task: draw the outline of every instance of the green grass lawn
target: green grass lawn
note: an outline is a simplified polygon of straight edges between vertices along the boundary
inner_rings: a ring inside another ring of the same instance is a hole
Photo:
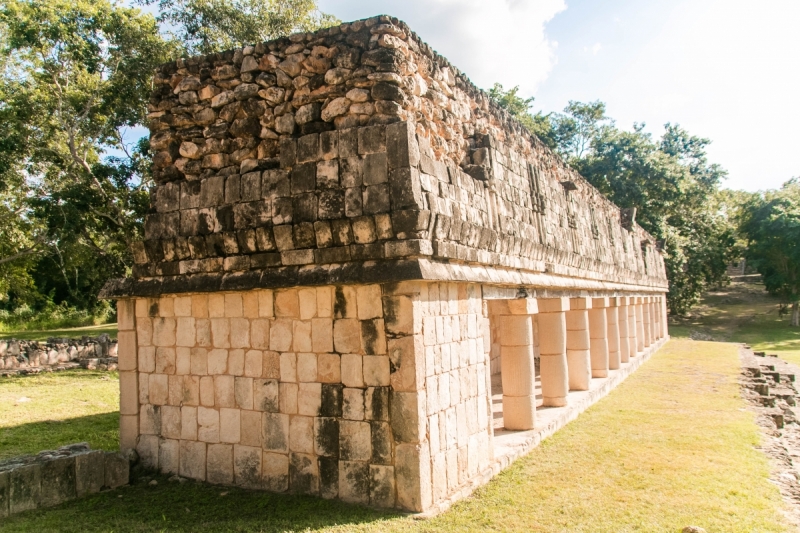
[[[737,389],[738,357],[736,345],[675,339],[613,392],[472,496],[438,517],[423,522],[401,515],[307,497],[270,494],[188,482],[182,484],[159,477],[154,487],[145,480],[112,492],[103,493],[49,510],[35,511],[13,517],[0,524],[1,531],[229,532],[328,531],[430,531],[677,532],[687,525],[699,525],[711,532],[774,532],[787,530],[780,513],[782,503],[777,488],[768,481],[768,462],[756,448],[761,435]]]
[[[95,449],[118,450],[119,392],[118,373],[75,370],[16,377],[0,377],[0,459],[26,454],[34,454],[40,451],[72,443],[86,441]]]
[[[765,293],[763,284],[734,282],[730,286],[707,293],[702,299],[699,305],[693,309],[688,317],[671,321],[669,326],[671,337],[688,337],[693,331],[713,336],[713,340],[748,343],[754,350],[774,353],[796,364],[800,364],[800,328],[790,326],[790,315],[779,315],[780,300]]]
[[[0,339],[8,339],[44,341],[50,337],[58,337],[79,338],[83,336],[88,336],[95,337],[101,334],[105,333],[115,339],[117,335],[117,323],[71,328],[39,330],[4,331],[0,333]]]

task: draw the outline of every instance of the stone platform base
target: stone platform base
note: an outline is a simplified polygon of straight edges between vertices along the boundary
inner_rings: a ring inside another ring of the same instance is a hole
[[[511,431],[503,429],[494,429],[494,459],[490,466],[446,499],[440,502],[424,513],[418,513],[413,516],[422,519],[432,517],[445,511],[458,501],[468,497],[477,489],[484,485],[519,458],[527,454],[544,440],[573,420],[592,405],[605,396],[642,365],[669,340],[669,335],[654,343],[642,353],[628,362],[622,364],[620,370],[610,370],[608,378],[596,378],[591,380],[590,390],[569,392],[569,405],[564,407],[537,407],[535,429],[526,431]]]
[[[41,452],[35,456],[23,456],[0,461],[0,519],[21,512],[55,505],[104,490],[113,489],[129,483],[129,460],[120,453],[91,450],[87,443],[78,443],[51,450]]]

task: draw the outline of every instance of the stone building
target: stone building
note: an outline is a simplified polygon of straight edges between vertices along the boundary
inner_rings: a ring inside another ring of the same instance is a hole
[[[614,206],[398,20],[383,16],[212,55],[181,60],[163,66],[155,75],[149,114],[156,183],[142,241],[135,248],[133,277],[109,282],[101,296],[118,300],[122,449],[135,448],[146,466],[207,482],[298,493],[413,511],[437,509],[491,477],[514,455],[507,439],[535,438],[540,427],[553,427],[553,413],[564,413],[633,368],[667,339],[664,263],[654,240],[634,222],[634,213]]]

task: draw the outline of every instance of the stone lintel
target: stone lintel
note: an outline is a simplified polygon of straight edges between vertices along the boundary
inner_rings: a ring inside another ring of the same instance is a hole
[[[658,285],[637,285],[582,278],[574,278],[521,270],[463,264],[421,258],[343,263],[339,264],[279,267],[232,273],[205,273],[137,279],[129,278],[109,280],[98,295],[102,299],[121,299],[135,297],[153,297],[165,294],[196,293],[249,290],[263,288],[284,288],[300,286],[318,286],[331,284],[386,283],[409,281],[456,281],[488,284],[492,286],[483,297],[487,299],[516,299],[522,286],[527,298],[584,298],[591,306],[591,297],[600,294],[614,295],[623,292],[643,293],[648,292],[662,293],[668,288]]]

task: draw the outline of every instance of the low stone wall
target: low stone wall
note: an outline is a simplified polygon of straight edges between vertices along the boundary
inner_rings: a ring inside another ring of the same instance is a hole
[[[97,337],[67,338],[50,338],[45,342],[18,340],[13,339],[0,341],[0,375],[7,375],[37,373],[44,371],[61,370],[76,368],[85,368],[95,370],[117,370],[117,341],[106,334]]]
[[[119,453],[91,450],[87,443],[79,443],[62,447],[57,450],[44,451],[34,456],[23,456],[0,462],[0,517],[42,507],[50,507],[79,497],[128,484],[129,480],[129,460]]]

